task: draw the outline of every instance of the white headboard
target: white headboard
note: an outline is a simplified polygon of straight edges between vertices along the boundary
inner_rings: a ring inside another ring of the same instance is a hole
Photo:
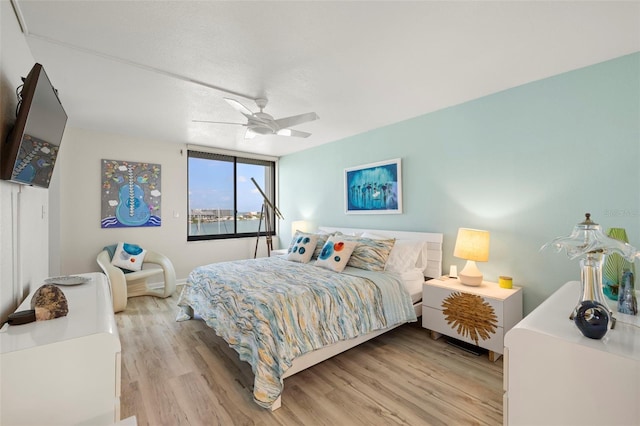
[[[350,228],[345,228],[321,226],[318,229],[327,232],[340,232],[347,235],[353,234],[360,235],[365,232],[391,238],[411,240],[417,240],[426,242],[423,256],[426,252],[427,265],[424,271],[424,277],[437,278],[442,275],[442,251],[443,233],[433,233],[400,231]]]

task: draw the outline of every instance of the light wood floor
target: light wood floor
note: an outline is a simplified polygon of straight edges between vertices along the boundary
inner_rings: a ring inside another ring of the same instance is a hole
[[[201,320],[175,322],[177,294],[170,298],[137,297],[129,299],[126,311],[116,315],[122,348],[122,374],[121,417],[137,416],[138,425],[427,425],[502,424],[502,358],[492,364],[486,355],[476,356],[449,345],[442,339],[435,341],[429,337],[429,332],[416,324],[405,325],[286,379],[281,408],[273,412],[260,408],[252,399],[253,374],[248,364],[239,360],[235,352]]]

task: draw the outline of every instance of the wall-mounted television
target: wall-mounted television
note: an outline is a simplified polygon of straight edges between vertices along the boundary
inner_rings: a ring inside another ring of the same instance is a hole
[[[18,96],[19,102],[15,124],[3,145],[0,160],[0,178],[6,180],[18,183],[40,187],[48,188],[53,172],[67,120],[67,115],[59,99],[56,91],[41,64],[36,63],[24,80]]]

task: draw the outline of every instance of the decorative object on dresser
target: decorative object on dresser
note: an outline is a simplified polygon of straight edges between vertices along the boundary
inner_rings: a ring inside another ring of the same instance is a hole
[[[541,249],[552,248],[559,252],[565,249],[568,257],[572,259],[580,259],[582,292],[578,303],[573,310],[570,317],[585,336],[595,339],[603,338],[609,329],[615,327],[615,319],[603,291],[602,274],[604,256],[616,252],[631,263],[638,255],[637,250],[629,244],[605,235],[602,231],[600,225],[590,219],[590,213],[586,213],[584,221],[576,225],[570,235],[565,237],[559,237],[544,245]],[[605,325],[604,332],[602,332],[603,323]]]
[[[637,300],[635,292],[634,275],[632,271],[626,270],[623,273],[619,293],[617,308],[618,312],[631,315],[637,315],[638,311]]]
[[[603,269],[603,289],[605,296],[612,300],[618,300],[618,292],[621,282],[623,273],[626,269],[631,271],[635,276],[635,264],[625,259],[617,253],[610,253],[605,259]],[[607,231],[607,235],[612,238],[628,243],[629,242],[625,228],[611,228]]]
[[[504,388],[504,424],[509,426],[528,425],[597,425],[618,426],[638,425],[640,421],[640,350],[640,317],[617,313],[617,326],[601,340],[589,339],[580,334],[567,318],[567,308],[581,296],[581,282],[571,281],[562,286],[507,333],[505,337]]]
[[[496,361],[503,352],[503,334],[522,319],[522,290],[519,286],[511,289],[500,288],[498,284],[485,281],[479,286],[472,287],[461,284],[459,280],[444,277],[426,281],[423,286],[422,309],[422,326],[430,330],[432,338],[437,339],[443,334],[488,350],[490,361]]]
[[[45,284],[36,290],[32,297],[30,306],[35,312],[36,320],[40,321],[45,320],[49,320],[65,316],[67,315],[69,310],[67,300],[63,291],[55,285],[51,284]]]
[[[80,275],[88,280],[80,285],[67,286],[63,289],[70,308],[68,315],[45,321],[39,321],[17,326],[5,325],[0,331],[0,371],[2,376],[0,394],[0,425],[112,425],[120,420],[120,388],[121,348],[112,306],[108,278],[100,272]],[[17,309],[27,309],[36,295],[33,291]]]
[[[176,274],[172,263],[169,258],[162,254],[148,249],[144,250],[144,260],[135,271],[123,269],[113,263],[113,258],[117,255],[116,251],[120,244],[107,246],[98,254],[96,259],[99,266],[109,279],[113,302],[113,312],[123,311],[126,307],[128,298],[145,295],[166,298],[173,294],[176,288]],[[157,287],[154,283],[148,283],[148,279],[161,275],[164,280],[161,286]],[[144,267],[145,264],[152,267]]]
[[[465,228],[459,228],[455,245],[454,252],[455,257],[467,260],[465,266],[458,274],[461,283],[470,286],[479,286],[483,281],[483,275],[477,267],[475,262],[484,262],[488,261],[489,255],[489,245],[490,235],[488,231]]]

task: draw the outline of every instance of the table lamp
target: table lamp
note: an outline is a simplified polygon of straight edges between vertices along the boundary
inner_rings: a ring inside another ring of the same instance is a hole
[[[470,286],[480,286],[483,280],[483,275],[477,267],[475,262],[484,262],[488,261],[489,255],[489,245],[490,235],[488,231],[465,228],[459,228],[453,255],[458,258],[467,260],[465,267],[458,274],[461,283]]]
[[[296,221],[293,221],[291,225],[291,235],[294,236],[296,231],[307,232],[311,231],[310,230],[310,224],[308,221],[304,220],[300,220]]]

